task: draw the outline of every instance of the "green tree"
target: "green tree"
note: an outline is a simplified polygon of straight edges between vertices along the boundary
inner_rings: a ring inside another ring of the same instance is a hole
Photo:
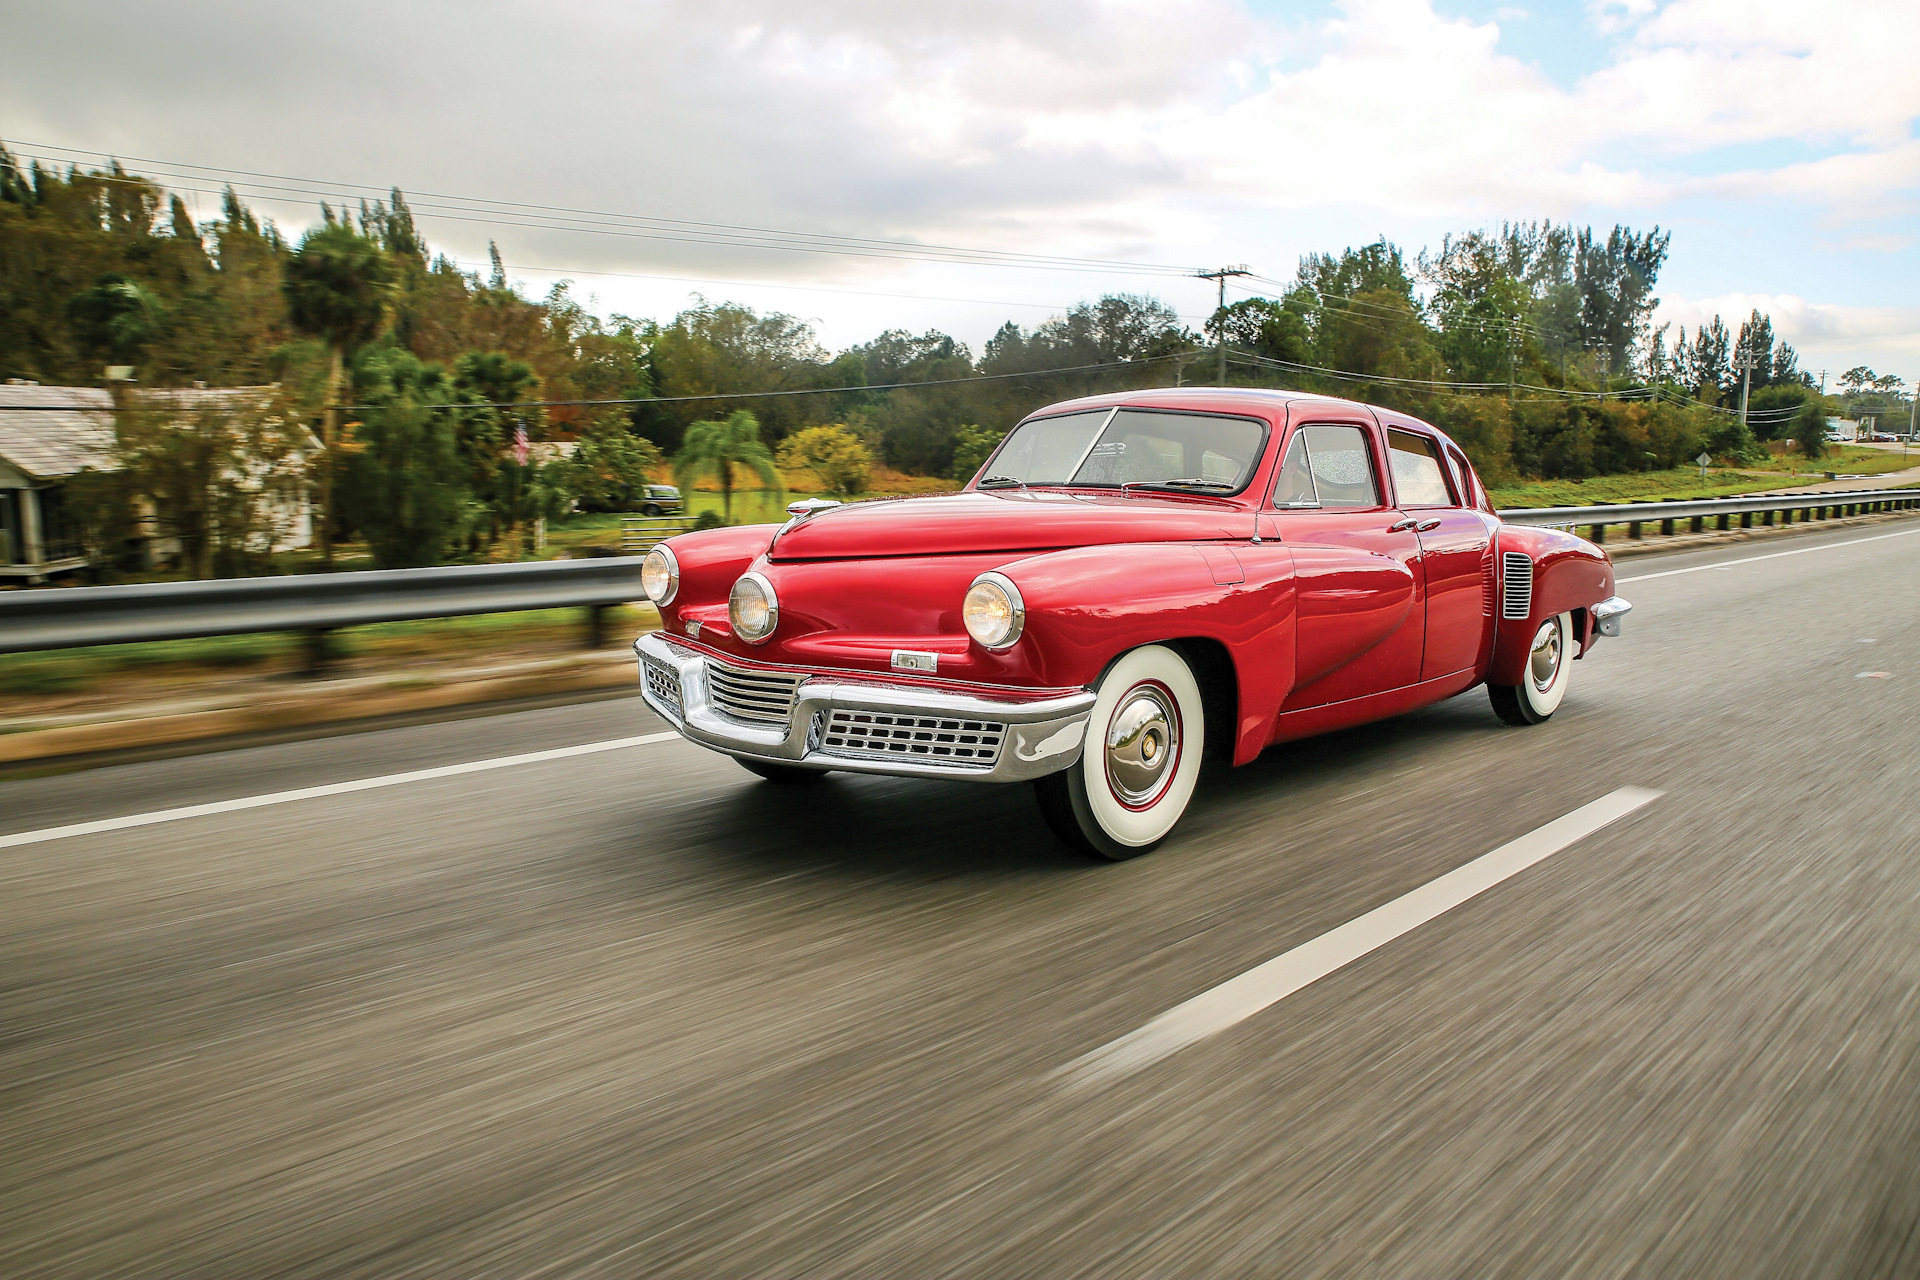
[[[137,365],[149,344],[160,334],[165,322],[166,308],[154,294],[124,274],[116,272],[102,276],[93,287],[72,297],[67,309],[77,337],[95,353],[116,364]]]
[[[321,546],[324,562],[332,564],[333,477],[339,417],[338,406],[346,354],[380,333],[389,309],[394,274],[391,262],[378,243],[333,220],[329,209],[326,225],[306,234],[286,265],[283,286],[288,313],[296,329],[326,341],[330,355],[327,407],[323,418],[321,472],[322,506]]]
[[[722,495],[724,515],[730,520],[735,467],[744,467],[761,479],[768,488],[784,494],[784,486],[772,456],[761,439],[759,425],[753,414],[745,410],[737,410],[726,419],[698,421],[688,426],[683,447],[673,460],[674,475],[681,488],[689,492],[700,477],[711,472],[716,478]]]
[[[455,386],[445,367],[426,363],[401,350],[371,352],[358,367],[359,399],[368,406],[355,432],[355,448],[345,469],[345,514],[365,535],[378,568],[416,567],[439,564],[465,533],[476,514],[468,485],[469,474],[448,405],[455,400]]]
[[[1791,436],[1804,457],[1817,460],[1826,453],[1827,416],[1824,405],[1819,400],[1808,400],[1794,416],[1791,423]]]
[[[788,437],[779,450],[780,465],[790,470],[810,470],[828,491],[843,497],[851,497],[865,491],[871,480],[872,456],[865,444],[843,425],[829,425],[803,429]]]
[[[992,454],[1006,433],[992,431],[970,424],[959,427],[955,434],[951,478],[962,484],[968,482]]]
[[[566,487],[583,509],[601,511],[629,511],[642,502],[644,486],[663,463],[663,455],[653,442],[610,423],[589,430],[581,439],[566,469]]]

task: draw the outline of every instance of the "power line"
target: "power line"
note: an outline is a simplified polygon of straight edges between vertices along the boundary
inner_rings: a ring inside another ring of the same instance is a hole
[[[450,220],[735,247],[959,264],[1165,276],[1189,276],[1193,268],[1178,265],[1031,253],[872,237],[850,236],[718,222],[623,213],[421,191],[409,208],[435,211],[433,215]],[[20,143],[22,147],[110,161],[119,159],[160,167],[161,175],[206,182],[206,174],[227,175],[244,180],[229,185],[328,199],[341,199],[342,188],[384,197],[388,190],[368,185],[131,156],[40,143]],[[28,159],[62,163],[61,157],[36,155],[29,151],[21,153]],[[256,194],[250,198],[290,203],[305,203],[283,197]],[[244,179],[269,179],[299,185],[283,186]],[[101,174],[103,180],[140,181]],[[184,188],[203,194],[222,194],[198,188]],[[518,209],[537,216],[514,215]]]

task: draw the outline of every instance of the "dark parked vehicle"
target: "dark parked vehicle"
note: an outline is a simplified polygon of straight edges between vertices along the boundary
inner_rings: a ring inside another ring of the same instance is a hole
[[[671,485],[649,484],[642,487],[641,513],[650,517],[682,514],[686,508],[680,490]]]

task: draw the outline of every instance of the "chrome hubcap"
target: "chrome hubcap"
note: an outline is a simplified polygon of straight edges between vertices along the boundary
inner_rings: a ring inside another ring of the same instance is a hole
[[[1546,693],[1552,686],[1559,669],[1561,660],[1561,646],[1560,629],[1557,620],[1550,620],[1541,627],[1534,640],[1530,657],[1530,674],[1535,690]]]
[[[1173,763],[1179,755],[1179,717],[1170,695],[1155,686],[1143,686],[1128,692],[1110,720],[1105,749],[1106,773],[1115,795],[1126,803],[1137,806],[1151,802],[1171,779]]]

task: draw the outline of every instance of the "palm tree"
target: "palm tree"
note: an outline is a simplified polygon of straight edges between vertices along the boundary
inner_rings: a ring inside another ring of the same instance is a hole
[[[323,422],[321,547],[325,563],[332,565],[333,457],[346,352],[378,334],[385,320],[393,279],[392,264],[376,242],[329,218],[327,224],[306,234],[286,265],[283,286],[290,318],[296,329],[326,341],[330,355],[328,403]]]
[[[680,487],[690,492],[694,482],[707,472],[713,472],[718,479],[725,516],[730,522],[734,466],[743,466],[749,469],[770,488],[784,496],[784,483],[772,456],[761,439],[759,425],[755,417],[747,410],[737,410],[726,419],[695,422],[686,431],[683,447],[673,460],[674,475]]]

